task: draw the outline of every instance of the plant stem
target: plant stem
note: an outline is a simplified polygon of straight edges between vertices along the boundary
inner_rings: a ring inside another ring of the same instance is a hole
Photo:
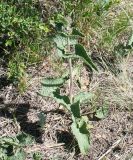
[[[72,60],[73,59],[69,58],[69,69],[70,79],[69,90],[70,102],[72,105],[73,97],[73,81],[72,68]],[[69,54],[70,52],[70,47],[69,36],[67,39],[67,44]]]
[[[72,104],[73,98],[73,82],[72,69],[72,59],[70,57],[69,62],[69,67],[70,79],[69,92],[70,100],[71,105]]]

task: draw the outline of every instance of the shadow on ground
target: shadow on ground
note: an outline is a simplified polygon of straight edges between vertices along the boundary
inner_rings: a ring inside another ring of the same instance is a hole
[[[6,78],[8,77],[4,76],[1,76],[0,79],[0,90],[9,85],[10,83],[11,85],[11,81]]]
[[[27,113],[29,112],[30,106],[28,103],[23,103],[25,104],[8,104],[1,108],[0,111],[0,117],[3,117],[13,119],[15,117],[21,128],[21,131],[26,133],[29,134],[34,137],[37,143],[43,143],[42,138],[42,134],[43,134],[39,125],[38,121],[33,123],[29,122],[28,121]],[[15,106],[16,110],[15,108],[13,112],[10,112],[10,108],[14,106]]]
[[[80,154],[80,149],[79,149],[77,141],[74,139],[74,137],[71,132],[65,131],[59,131],[58,133],[58,130],[56,134],[57,140],[57,142],[60,143],[64,143],[64,145],[65,149],[71,152],[72,150],[73,152],[73,147],[75,149],[75,153],[76,155]]]

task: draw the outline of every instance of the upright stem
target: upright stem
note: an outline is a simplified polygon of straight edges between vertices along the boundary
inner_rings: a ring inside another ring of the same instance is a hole
[[[69,58],[69,69],[70,79],[69,90],[70,102],[72,105],[73,97],[73,81],[72,68],[72,60],[73,59]],[[70,54],[70,45],[69,38],[68,36],[67,43],[68,51]]]
[[[69,62],[69,67],[70,79],[69,90],[70,102],[72,105],[73,97],[73,81],[72,68],[72,59],[70,57]]]

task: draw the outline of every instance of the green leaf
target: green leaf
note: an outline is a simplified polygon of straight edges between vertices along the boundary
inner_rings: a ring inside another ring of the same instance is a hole
[[[17,136],[16,138],[20,141],[18,142],[22,145],[21,146],[31,145],[34,141],[34,138],[31,136],[25,133],[22,133],[18,135]]]
[[[7,40],[5,44],[5,46],[12,46],[13,41],[11,40]]]
[[[88,119],[85,115],[84,117],[81,117],[79,122],[78,123],[78,127],[81,133],[86,134],[90,135],[89,134],[89,130],[88,132],[87,125]]]
[[[72,114],[74,117],[75,118],[80,118],[80,106],[79,101],[78,101],[74,103],[70,106]]]
[[[39,25],[39,29],[40,29],[47,33],[49,32],[49,30],[47,26],[40,24]]]
[[[61,87],[63,84],[68,78],[68,74],[66,73],[61,77],[63,78],[47,78],[42,81],[42,88],[38,94],[42,96],[49,97],[54,97],[54,94],[52,93],[56,92],[57,88]]]
[[[53,39],[56,44],[58,48],[63,49],[64,49],[64,48],[68,43],[68,37],[69,39],[69,43],[70,45],[74,45],[77,44],[77,39],[73,36],[67,36],[66,34],[62,33],[59,34],[55,36],[57,37],[54,37]]]
[[[26,160],[26,154],[23,149],[17,149],[17,150],[13,156],[10,156],[6,159],[9,160]]]
[[[61,33],[57,35],[55,35],[57,36],[53,38],[54,43],[55,42],[57,49],[57,53],[59,57],[68,58],[69,58],[66,54],[65,56],[65,51],[68,44],[68,37],[69,39],[69,45],[73,45],[77,44],[77,39],[73,36],[66,35],[65,33]],[[72,58],[74,58],[73,55]]]
[[[45,124],[46,120],[46,114],[42,112],[41,111],[38,115],[39,121],[38,123],[41,128],[43,128]]]
[[[61,87],[59,86],[63,85],[63,83],[69,78],[65,77],[63,78],[47,78],[45,79],[41,82],[43,86],[50,87]]]
[[[91,100],[94,96],[94,94],[87,92],[82,92],[78,93],[78,94],[74,96],[74,102],[80,101],[80,103],[87,102]]]
[[[57,47],[58,56],[62,58],[67,58],[65,59],[74,58],[78,58],[80,57],[72,53],[66,53],[65,50],[61,49]]]
[[[58,35],[53,39],[57,46],[57,48],[59,48],[63,50],[67,44],[67,37],[59,35]]]
[[[84,37],[84,34],[79,31],[78,29],[74,28],[73,27],[72,34],[72,35],[81,36],[79,37]]]
[[[72,58],[77,59],[75,58],[79,58],[79,56],[72,54],[63,54],[63,51],[62,54],[60,54],[62,58],[68,59]]]
[[[53,94],[53,98],[55,99],[57,103],[61,104],[69,110],[70,110],[70,100],[68,96],[63,95],[63,96],[59,94],[59,90],[56,90]]]
[[[19,147],[20,145],[18,139],[15,137],[3,137],[1,138],[0,139],[0,144],[2,147],[6,147],[10,145],[13,145]]]
[[[89,133],[87,129],[87,126],[85,121],[83,121],[82,124],[83,125],[79,128],[78,128],[76,123],[72,123],[71,127],[73,135],[74,135],[78,143],[79,148],[82,154],[84,154],[84,155],[88,153],[90,145],[90,138]]]
[[[6,153],[7,152],[6,149],[0,148],[0,160],[7,160],[8,157]]]
[[[96,113],[95,117],[99,118],[100,119],[106,118],[109,112],[109,107],[106,105],[103,106],[96,111]]]
[[[42,86],[42,88],[39,92],[38,94],[41,96],[46,97],[53,97],[53,92],[55,92],[58,87],[48,87]]]
[[[38,152],[35,152],[33,155],[33,160],[42,160],[43,158],[43,157],[42,153]]]
[[[63,16],[65,15],[63,15],[59,13],[58,13],[55,18],[55,22],[57,23],[61,23],[61,24],[66,26],[68,23],[65,17]]]
[[[75,47],[75,54],[82,58],[83,58],[84,62],[90,67],[96,70],[97,70],[97,68],[93,62],[92,61],[92,60],[88,55],[86,51],[82,45],[80,44],[76,44]]]

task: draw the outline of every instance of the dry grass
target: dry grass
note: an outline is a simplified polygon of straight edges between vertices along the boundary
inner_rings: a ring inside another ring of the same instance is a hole
[[[121,72],[116,76],[109,72],[101,72],[101,71],[95,75],[92,82],[90,88],[91,86],[90,90],[96,94],[97,96],[96,102],[94,103],[98,104],[105,103],[105,102],[110,104],[111,106],[116,107],[120,107],[118,108],[123,109],[125,108],[130,110],[133,104],[133,98],[132,100],[133,94],[133,58],[132,56],[128,56],[128,57],[122,59],[119,65]]]

